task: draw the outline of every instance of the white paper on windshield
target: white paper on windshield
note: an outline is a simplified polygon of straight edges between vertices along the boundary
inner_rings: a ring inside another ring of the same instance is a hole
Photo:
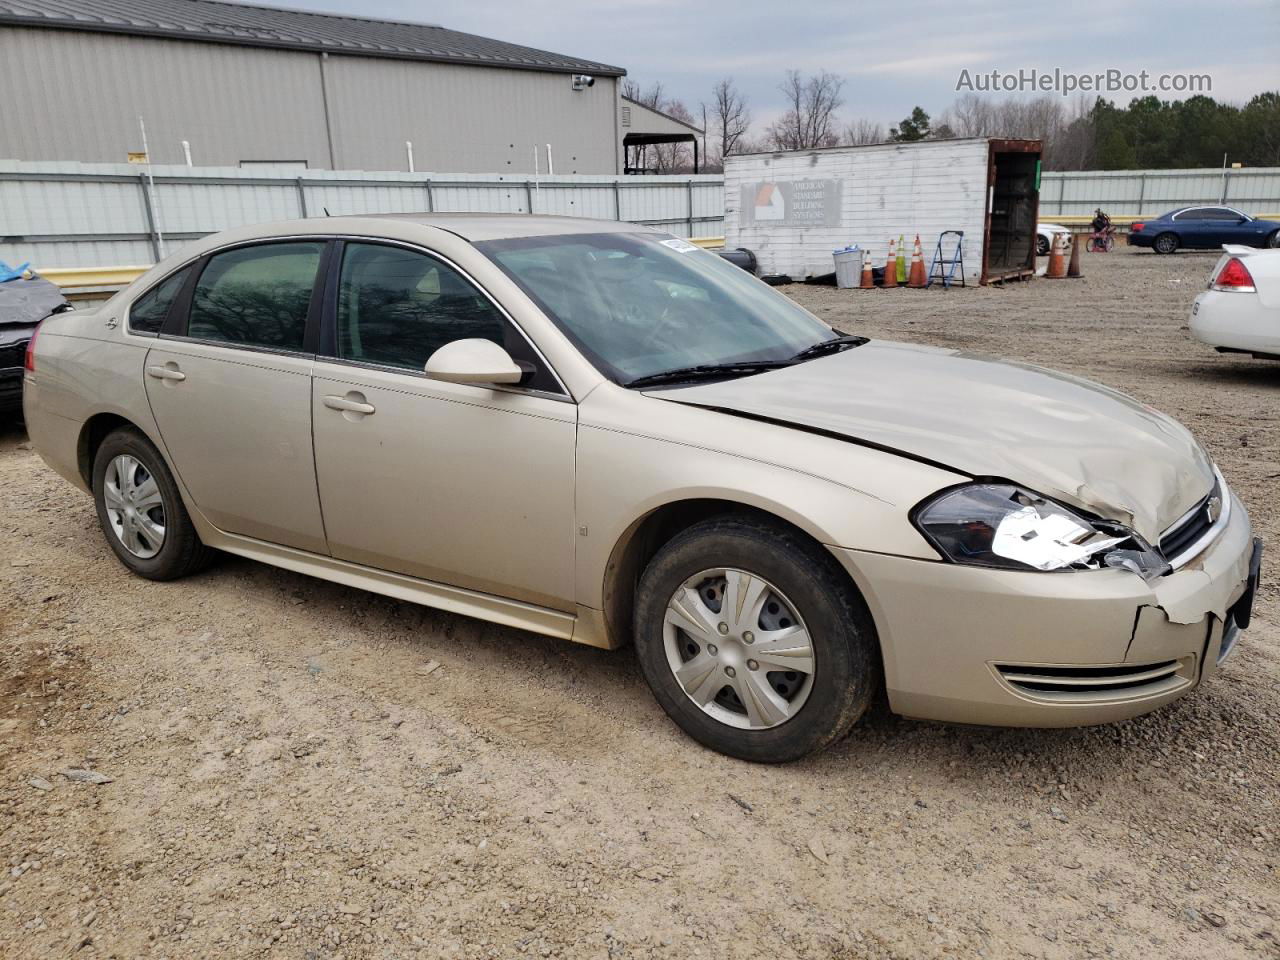
[[[680,253],[687,253],[696,251],[700,248],[680,238],[671,238],[660,241],[661,244]]]

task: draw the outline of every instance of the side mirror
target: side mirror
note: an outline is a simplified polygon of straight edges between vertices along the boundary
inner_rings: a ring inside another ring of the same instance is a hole
[[[488,340],[475,338],[457,340],[442,346],[431,355],[425,366],[425,372],[429,377],[448,382],[478,384],[519,384],[526,375],[502,346]]]

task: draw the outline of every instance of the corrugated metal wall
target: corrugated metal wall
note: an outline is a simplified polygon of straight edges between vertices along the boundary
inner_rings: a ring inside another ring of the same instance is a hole
[[[723,179],[718,176],[629,177],[617,176],[557,176],[552,180],[520,176],[311,170],[301,176],[292,171],[154,166],[154,195],[148,189],[145,166],[122,164],[28,163],[0,160],[0,259],[13,263],[29,261],[40,267],[85,267],[155,263],[158,241],[152,226],[158,227],[167,254],[193,238],[239,225],[328,214],[447,212],[528,212],[644,222],[679,236],[718,236],[723,232]]]
[[[1090,215],[1099,205],[1112,216],[1155,216],[1181,206],[1206,203],[1224,203],[1253,215],[1280,214],[1280,168],[1207,169],[1045,173],[1042,177],[1040,197],[1041,220],[1059,216]]]
[[[198,163],[236,166],[243,160],[300,160],[312,167],[329,167],[317,55],[256,48],[61,30],[0,27],[0,74],[5,104],[0,156],[6,159],[126,162],[128,153],[143,150],[137,116],[145,116],[152,157],[158,162],[182,163],[181,140],[189,140]]]
[[[727,158],[725,173],[725,231],[727,247],[746,247],[756,252],[763,274],[779,274],[799,278],[833,272],[832,251],[853,243],[870,250],[877,266],[884,264],[889,240],[904,234],[909,242],[920,234],[927,266],[941,230],[965,230],[965,271],[975,281],[981,269],[987,181],[988,147],[986,140],[953,140],[900,145],[893,144],[775,155],[763,154]],[[791,183],[808,180],[831,180],[840,182],[839,222],[805,226],[757,220],[752,209],[744,209],[761,183]]]
[[[534,145],[544,153],[540,162],[545,174],[545,144],[552,144],[557,173],[612,174],[621,170],[616,80],[602,77],[591,88],[573,92],[568,74],[304,52],[55,29],[0,27],[0,84],[5,102],[0,157],[9,159],[124,163],[128,153],[143,150],[137,117],[145,117],[151,157],[158,163],[184,163],[181,141],[188,140],[197,165],[234,167],[246,161],[303,162],[310,169],[407,170],[405,140],[413,142],[416,169],[532,173]]]
[[[533,173],[535,144],[542,153],[539,165],[546,174],[545,144],[551,143],[557,174],[610,174],[618,171],[614,113],[616,92],[613,78],[598,78],[595,86],[575,92],[567,74],[331,55],[326,62],[325,73],[338,169],[391,170],[406,169],[405,140],[413,141],[416,169],[506,173]]]

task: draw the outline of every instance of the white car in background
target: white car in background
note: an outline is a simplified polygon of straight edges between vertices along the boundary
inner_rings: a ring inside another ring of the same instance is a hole
[[[1070,230],[1066,227],[1058,224],[1041,222],[1037,224],[1037,256],[1047,256],[1051,249],[1054,235],[1058,233],[1070,234]]]
[[[1191,309],[1190,327],[1193,337],[1224,353],[1246,353],[1260,359],[1280,360],[1280,249],[1261,249],[1238,245],[1223,245],[1223,254],[1214,267],[1207,289],[1196,298]]]

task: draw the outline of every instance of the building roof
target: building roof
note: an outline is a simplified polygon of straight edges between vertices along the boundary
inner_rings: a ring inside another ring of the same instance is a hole
[[[704,130],[690,122],[676,117],[625,95],[620,98],[627,107],[631,108],[629,112],[630,123],[624,121],[623,127],[630,127],[638,133],[704,134]]]
[[[430,25],[248,5],[220,0],[0,0],[0,25],[54,28],[288,49],[601,76],[625,76],[621,68]]]

